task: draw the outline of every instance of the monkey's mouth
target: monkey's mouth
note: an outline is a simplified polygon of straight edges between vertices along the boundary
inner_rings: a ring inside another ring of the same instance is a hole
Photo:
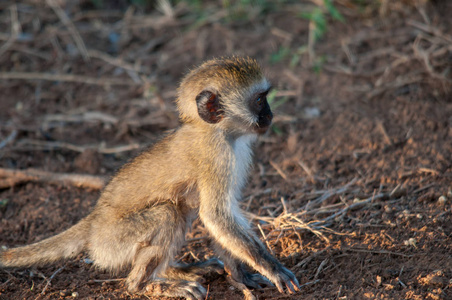
[[[255,128],[256,133],[261,135],[264,134],[268,131],[268,129],[270,126],[261,127],[257,126]]]
[[[269,127],[270,129],[271,121],[266,121],[268,122],[258,122],[254,127],[255,132],[258,134],[264,134],[268,131]]]
[[[271,113],[264,116],[260,116],[258,121],[255,126],[255,130],[258,134],[262,134],[266,133],[272,122],[273,116]]]

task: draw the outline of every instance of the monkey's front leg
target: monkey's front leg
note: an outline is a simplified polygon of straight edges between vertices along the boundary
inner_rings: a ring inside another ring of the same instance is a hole
[[[298,281],[291,271],[286,268],[268,252],[263,244],[250,229],[247,222],[242,215],[235,199],[229,199],[226,197],[220,198],[214,202],[201,198],[200,217],[203,222],[216,241],[234,257],[246,263],[273,282],[280,292],[284,293],[284,285],[289,293],[293,293],[299,290],[299,285]]]

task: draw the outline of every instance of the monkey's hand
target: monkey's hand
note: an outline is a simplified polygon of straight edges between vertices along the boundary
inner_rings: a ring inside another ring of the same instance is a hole
[[[298,281],[292,272],[283,266],[278,262],[269,273],[265,272],[270,281],[274,283],[280,293],[284,293],[284,289],[283,286],[286,286],[287,292],[291,294],[295,292],[300,290],[299,282]]]
[[[201,188],[200,194],[201,202],[199,215],[205,226],[215,239],[218,244],[233,258],[245,263],[270,280],[277,288],[279,292],[284,293],[284,285],[290,294],[300,290],[299,284],[293,273],[286,268],[275,258],[268,252],[264,245],[251,230],[246,220],[242,215],[238,207],[237,201],[230,196],[232,192],[226,195],[217,192],[223,189],[212,190],[212,186],[207,185]],[[236,277],[247,285],[256,286],[256,281],[261,278],[257,276],[246,276],[246,273],[240,272]],[[216,202],[210,201],[217,198]]]
[[[269,280],[260,274],[255,274],[248,272],[243,264],[236,261],[234,261],[231,263],[225,264],[225,268],[226,272],[230,275],[232,280],[243,284],[248,287],[258,289],[262,288],[261,284],[262,285],[270,286],[274,286]]]

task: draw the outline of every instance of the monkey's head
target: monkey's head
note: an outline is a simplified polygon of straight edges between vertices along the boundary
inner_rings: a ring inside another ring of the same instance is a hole
[[[263,74],[256,60],[250,58],[232,57],[209,60],[187,74],[182,81],[178,91],[177,104],[183,123],[196,123],[214,127],[237,134],[257,133],[262,134],[266,132],[270,125],[273,117],[271,110],[266,98],[271,86]]]

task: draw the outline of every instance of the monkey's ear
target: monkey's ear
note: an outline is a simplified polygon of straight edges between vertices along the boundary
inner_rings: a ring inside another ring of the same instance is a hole
[[[223,107],[220,101],[219,95],[206,90],[200,93],[196,98],[197,107],[199,116],[206,122],[209,123],[214,124],[219,122],[223,119],[224,115]]]

